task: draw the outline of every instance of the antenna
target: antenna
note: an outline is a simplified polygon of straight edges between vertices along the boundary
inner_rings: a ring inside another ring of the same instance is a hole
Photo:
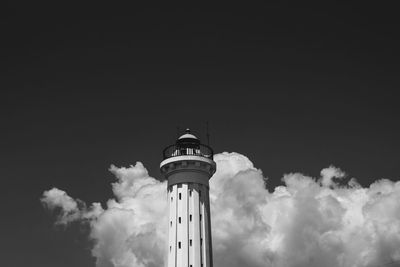
[[[210,145],[210,141],[209,128],[209,123],[207,120],[206,125],[206,129],[207,143],[208,147]]]

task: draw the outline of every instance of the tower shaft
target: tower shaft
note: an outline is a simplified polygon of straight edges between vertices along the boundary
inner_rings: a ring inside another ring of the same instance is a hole
[[[169,212],[169,216],[168,267],[212,267],[212,250],[210,216],[209,193],[208,187],[202,184],[192,183],[182,183],[169,186],[168,190]]]

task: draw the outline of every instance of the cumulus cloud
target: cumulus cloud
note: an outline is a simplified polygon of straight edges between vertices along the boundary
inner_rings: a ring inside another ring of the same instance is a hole
[[[89,221],[94,219],[98,217],[103,211],[100,203],[93,203],[89,209],[87,208],[85,203],[79,199],[75,200],[69,196],[67,194],[65,191],[56,188],[52,188],[52,189],[44,192],[41,201],[49,210],[54,211],[58,211],[58,216],[55,224],[60,224],[65,225],[71,222],[79,220],[83,221],[87,220]]]
[[[210,193],[214,258],[214,266],[225,267],[256,267],[260,266],[287,267],[321,267],[369,267],[382,265],[389,266],[399,266],[400,256],[400,183],[382,179],[363,189],[354,178],[344,185],[345,172],[333,166],[321,170],[321,177],[311,177],[298,173],[285,174],[282,179],[285,185],[276,187],[272,193],[265,189],[265,178],[260,170],[255,168],[249,159],[237,153],[222,153],[215,156],[217,170],[210,182]],[[109,200],[104,209],[97,203],[92,204],[88,209],[82,201],[73,199],[61,190],[54,188],[44,192],[41,200],[44,205],[58,214],[56,223],[65,224],[75,221],[90,224],[90,237],[94,242],[92,253],[96,258],[98,267],[164,266],[166,259],[167,221],[166,183],[150,177],[144,166],[139,162],[134,166],[118,168],[112,165],[109,170],[116,176],[116,182],[111,185],[115,198]]]

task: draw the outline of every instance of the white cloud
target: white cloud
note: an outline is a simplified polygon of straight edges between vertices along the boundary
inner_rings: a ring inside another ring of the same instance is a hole
[[[65,225],[71,222],[79,220],[92,220],[97,218],[103,211],[100,203],[93,203],[89,209],[87,209],[86,204],[82,201],[78,199],[75,200],[69,196],[67,194],[65,191],[57,189],[58,188],[53,188],[49,190],[44,192],[41,201],[49,210],[54,211],[58,210],[58,215],[56,223],[59,224]]]
[[[286,186],[279,186],[270,194],[265,188],[265,179],[260,170],[256,169],[248,158],[236,153],[223,153],[215,156],[217,171],[210,182],[210,190],[214,260],[214,266],[225,267],[247,266],[252,267],[262,266],[313,267],[370,267],[393,261],[400,260],[400,182],[380,179],[367,188],[362,188],[353,178],[346,187],[336,183],[346,176],[343,171],[333,166],[323,169],[320,177],[313,178],[297,173],[284,175],[283,180]],[[150,177],[142,164],[139,162],[128,168],[111,166],[110,170],[118,179],[112,186],[115,198],[108,201],[105,210],[96,202],[88,210],[82,201],[71,199],[65,192],[55,188],[43,193],[42,202],[51,210],[60,210],[57,222],[65,224],[72,221],[81,220],[90,224],[91,228],[90,236],[95,242],[92,251],[97,260],[97,266],[104,267],[163,266],[165,261],[167,232],[167,215],[166,184]],[[399,266],[399,263],[392,263],[385,266]]]
[[[322,185],[327,187],[336,185],[333,179],[335,178],[340,179],[344,178],[345,177],[345,173],[341,170],[340,169],[333,166],[331,166],[322,170],[321,171],[321,177],[320,181]]]

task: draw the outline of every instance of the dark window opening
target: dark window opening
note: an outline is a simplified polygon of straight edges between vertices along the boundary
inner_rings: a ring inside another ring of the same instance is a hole
[[[189,215],[189,220],[192,221],[192,214]]]
[[[202,214],[200,214],[200,222],[202,219]]]
[[[181,193],[179,193],[179,198],[181,201]]]
[[[190,239],[189,244],[190,242],[190,246],[192,246],[192,239]]]
[[[178,247],[180,250],[181,246],[181,242],[178,242]]]
[[[179,223],[181,223],[181,217],[178,218]]]

